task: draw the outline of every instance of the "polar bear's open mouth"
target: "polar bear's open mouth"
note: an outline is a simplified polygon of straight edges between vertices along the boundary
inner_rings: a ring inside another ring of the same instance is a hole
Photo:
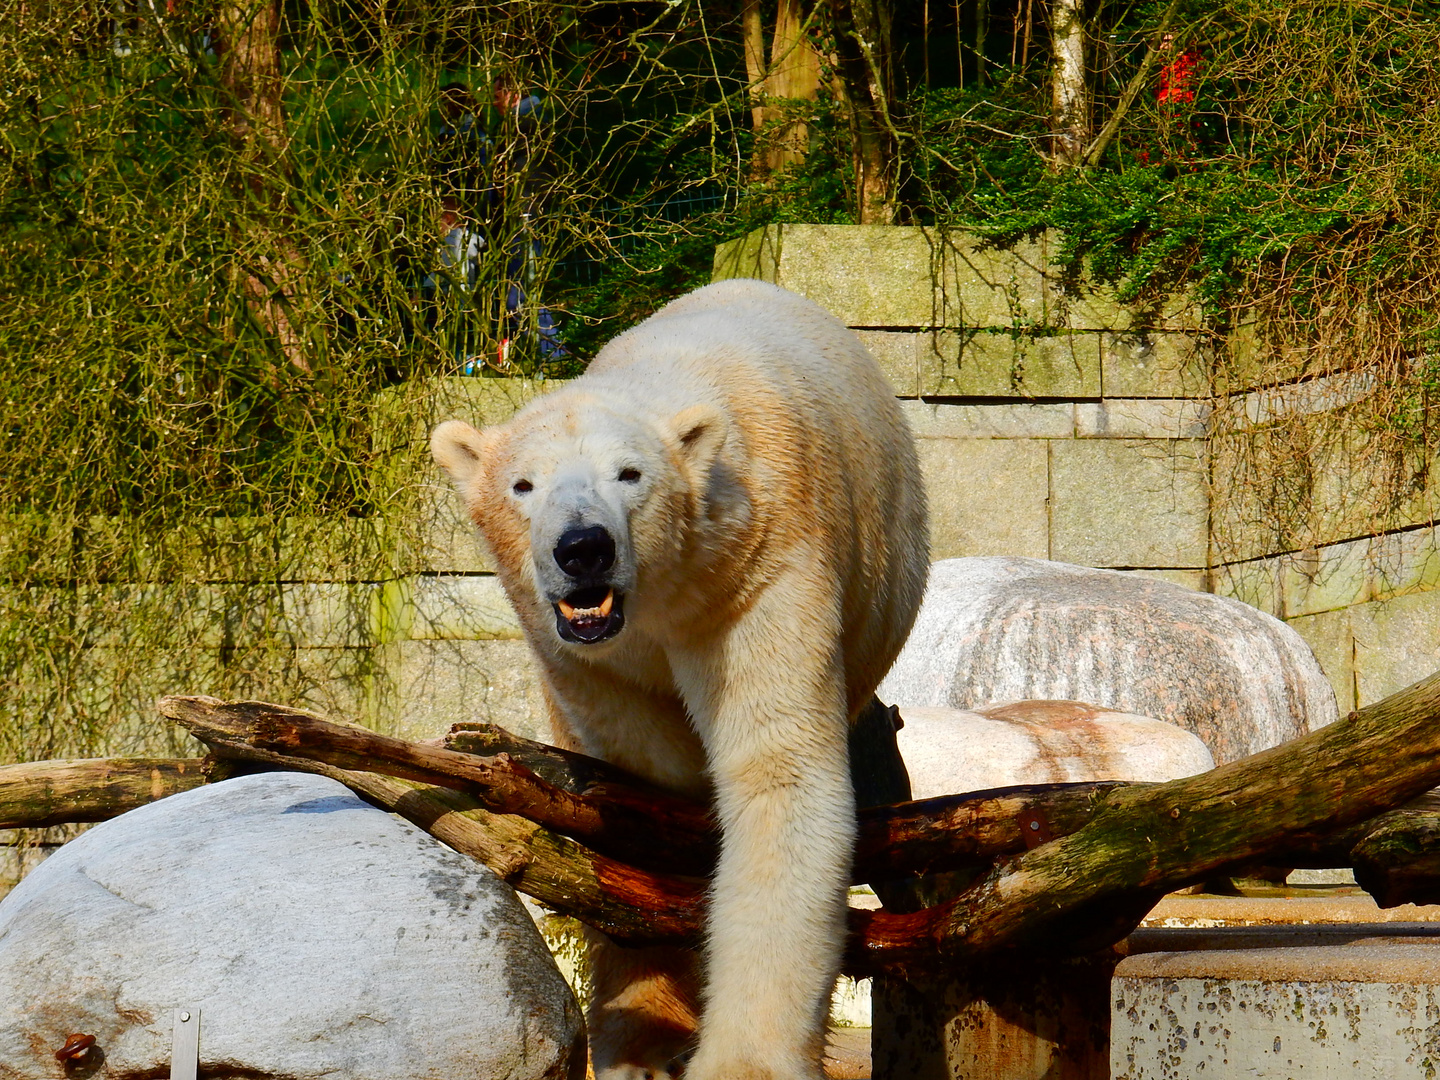
[[[594,644],[614,636],[624,625],[623,594],[605,586],[595,586],[580,589],[555,602],[557,632],[564,641],[581,644]]]

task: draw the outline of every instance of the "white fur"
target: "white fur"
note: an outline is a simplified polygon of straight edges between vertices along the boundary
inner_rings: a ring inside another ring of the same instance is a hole
[[[434,456],[453,478],[491,550],[544,674],[556,738],[683,792],[714,791],[725,838],[709,910],[703,1017],[687,1076],[695,1080],[818,1080],[827,1004],[845,938],[845,897],[855,826],[846,750],[847,727],[896,655],[918,608],[928,563],[923,493],[913,441],[882,372],[851,332],[810,302],[763,282],[729,280],[681,298],[605,347],[582,379],[531,404],[507,425],[481,432],[452,420],[432,435]],[[593,1059],[600,1080],[638,1076],[682,1047],[663,1044],[685,1003],[688,974],[660,953],[619,956],[597,948],[597,996],[591,1014]],[[566,530],[595,526],[614,534],[615,560],[603,582],[623,596],[624,628],[607,640],[587,645],[561,639],[552,605],[570,585],[553,551]]]

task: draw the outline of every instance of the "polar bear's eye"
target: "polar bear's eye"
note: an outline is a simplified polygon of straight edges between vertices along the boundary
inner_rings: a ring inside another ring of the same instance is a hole
[[[634,468],[626,467],[619,472],[617,479],[622,482],[633,483],[637,482],[641,477],[640,471]]]
[[[524,478],[514,483],[512,489],[515,494],[524,494],[533,490],[533,484]]]

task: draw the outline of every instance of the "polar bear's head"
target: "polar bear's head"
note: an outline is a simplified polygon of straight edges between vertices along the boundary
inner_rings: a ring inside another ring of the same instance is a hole
[[[723,412],[709,404],[694,404],[662,419],[617,410],[588,396],[561,393],[539,400],[505,425],[478,430],[460,420],[443,423],[431,434],[432,455],[463,495],[470,513],[495,556],[513,602],[553,611],[555,632],[563,643],[582,648],[611,640],[625,628],[627,603],[663,605],[698,516],[703,516],[712,468],[729,429]]]

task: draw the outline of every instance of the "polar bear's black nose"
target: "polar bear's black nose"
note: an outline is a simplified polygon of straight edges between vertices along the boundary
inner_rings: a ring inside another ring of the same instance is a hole
[[[554,558],[561,569],[572,578],[595,577],[605,572],[613,565],[616,551],[614,540],[603,526],[596,525],[587,528],[567,530],[560,538],[554,550]]]

